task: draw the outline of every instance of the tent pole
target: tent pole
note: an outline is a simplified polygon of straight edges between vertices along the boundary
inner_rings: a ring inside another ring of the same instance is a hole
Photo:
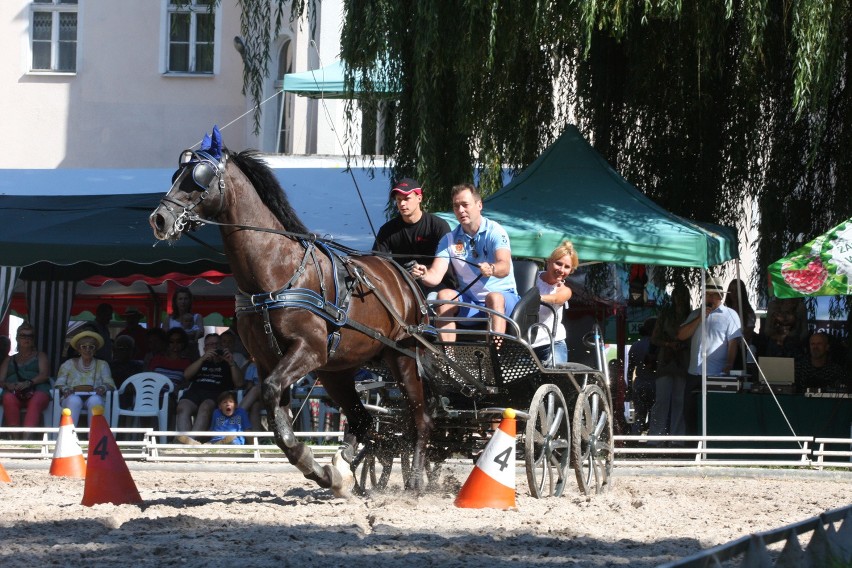
[[[702,266],[701,273],[701,299],[699,303],[700,307],[702,342],[701,340],[702,374],[701,390],[702,396],[702,436],[707,437],[707,370],[706,366],[707,356],[706,312],[703,308],[706,295],[706,269]]]

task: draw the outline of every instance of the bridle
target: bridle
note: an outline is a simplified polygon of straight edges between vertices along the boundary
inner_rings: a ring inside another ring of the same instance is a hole
[[[224,198],[225,188],[224,174],[227,156],[223,155],[221,161],[205,151],[184,150],[181,154],[179,161],[179,170],[174,176],[172,186],[166,194],[160,201],[160,205],[174,218],[174,228],[178,235],[189,229],[195,229],[210,221],[197,215],[194,210],[203,202],[211,196],[210,188],[216,181],[215,186],[218,190],[219,203],[216,211],[212,218],[218,218],[224,208],[225,202]],[[202,190],[193,202],[182,201],[171,196],[172,190],[184,181],[189,167],[193,182]]]

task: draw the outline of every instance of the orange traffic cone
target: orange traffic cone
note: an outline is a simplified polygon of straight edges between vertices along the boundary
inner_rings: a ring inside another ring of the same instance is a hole
[[[64,407],[62,414],[52,462],[49,473],[54,476],[70,477],[84,479],[86,475],[86,463],[75,431],[70,409]]]
[[[515,411],[509,408],[504,411],[501,423],[478,460],[472,472],[461,489],[455,501],[456,506],[462,508],[488,508],[509,509],[515,507],[515,444],[516,428]]]
[[[2,464],[0,464],[0,482],[9,483],[11,482],[11,479]]]
[[[141,498],[103,413],[103,406],[96,406],[92,410],[87,461],[87,472],[82,505],[89,506],[105,503],[111,503],[115,505],[141,503]]]

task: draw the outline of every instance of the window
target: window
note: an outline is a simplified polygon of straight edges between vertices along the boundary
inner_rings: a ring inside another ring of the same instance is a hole
[[[168,7],[168,39],[167,72],[209,74],[213,73],[214,69],[216,0],[170,0]]]
[[[77,34],[78,28],[77,21],[78,11],[77,0],[34,0],[32,6],[31,37],[32,71],[75,72],[77,56]]]

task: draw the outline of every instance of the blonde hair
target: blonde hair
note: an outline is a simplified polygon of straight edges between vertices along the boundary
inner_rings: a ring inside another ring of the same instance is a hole
[[[576,270],[579,263],[577,254],[571,241],[564,241],[554,249],[548,258],[548,262],[556,260],[565,256],[569,256],[572,271]]]

